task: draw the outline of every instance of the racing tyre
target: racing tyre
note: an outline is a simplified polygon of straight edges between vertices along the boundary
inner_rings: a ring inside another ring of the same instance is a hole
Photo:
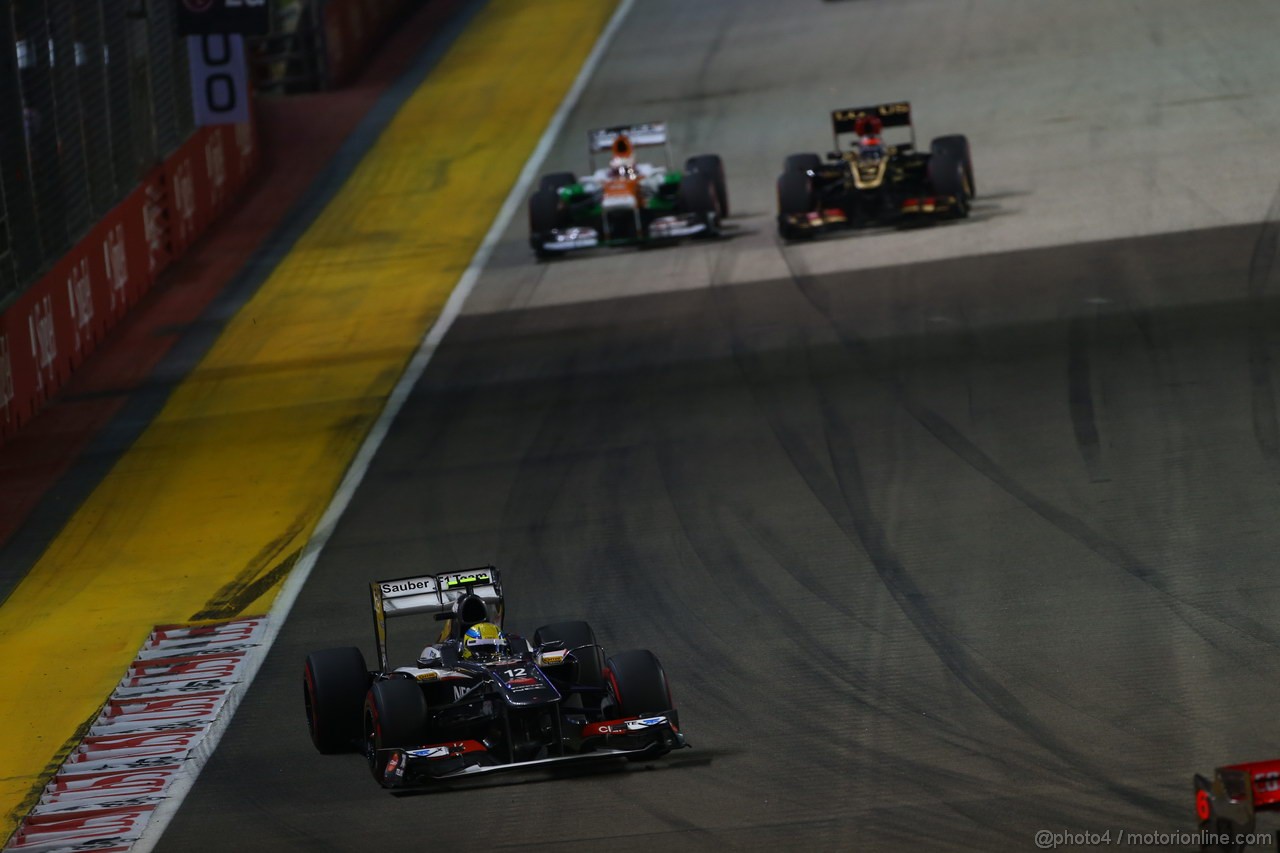
[[[631,650],[618,653],[608,658],[608,682],[621,716],[646,716],[674,710],[669,687],[663,668],[655,655],[649,650]]]
[[[529,198],[530,243],[536,255],[541,258],[552,257],[554,253],[546,251],[543,247],[544,242],[550,238],[551,233],[562,225],[562,207],[558,193],[553,189],[539,189]]]
[[[546,625],[538,628],[534,634],[534,644],[539,645],[546,642],[557,641],[563,642],[567,650],[587,646],[594,647],[575,652],[577,666],[573,676],[574,683],[597,688],[605,688],[603,653],[598,645],[593,631],[586,621],[570,621]]]
[[[709,238],[719,236],[719,222],[721,215],[721,206],[711,177],[701,172],[693,172],[683,176],[679,189],[679,202],[682,210],[693,214],[707,226],[704,236]]]
[[[970,147],[966,136],[956,134],[935,138],[931,144],[931,154],[942,152],[949,154],[952,158],[961,162],[967,184],[968,198],[976,197],[976,192]]]
[[[779,236],[789,240],[800,239],[808,235],[803,232],[799,232],[786,222],[787,215],[807,214],[815,209],[815,201],[811,178],[802,171],[788,171],[780,175],[777,181],[778,213]]]
[[[805,173],[818,170],[823,162],[817,153],[797,153],[786,156],[784,163],[784,173]]]
[[[711,154],[691,156],[685,163],[685,173],[698,172],[709,175],[715,188],[720,207],[720,217],[726,217],[730,215],[729,199],[723,162],[719,155]]]
[[[353,750],[359,742],[360,734],[361,706],[370,682],[370,676],[360,650],[354,647],[344,647],[313,652],[307,656],[304,668],[304,705],[311,739],[318,751],[325,754],[339,753]]]
[[[964,171],[963,162],[949,151],[941,150],[931,154],[928,163],[928,180],[936,194],[954,196],[957,200],[956,217],[963,218],[968,216],[968,206],[970,195]]]
[[[387,680],[374,682],[368,692],[364,707],[364,730],[366,754],[372,775],[381,784],[389,786],[385,775],[386,759],[379,757],[378,750],[400,747],[420,746],[424,742],[427,705],[423,691],[416,680],[407,678],[392,678]]]
[[[578,183],[576,175],[571,172],[556,172],[541,176],[537,190],[547,190],[556,191],[563,187],[572,185]]]
[[[631,650],[612,655],[607,662],[607,675],[615,709],[609,714],[623,717],[646,717],[675,710],[665,673],[657,657],[649,650]],[[668,747],[660,747],[655,751],[649,751],[643,754],[627,756],[631,761],[644,761],[668,751]]]

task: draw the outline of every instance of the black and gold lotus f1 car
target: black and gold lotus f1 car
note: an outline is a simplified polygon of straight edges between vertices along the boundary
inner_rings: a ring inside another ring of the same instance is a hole
[[[806,239],[833,229],[880,225],[907,225],[942,219],[967,217],[974,192],[973,166],[967,137],[958,134],[936,137],[925,152],[917,149],[909,101],[835,110],[831,115],[835,148],[824,161],[816,152],[788,155],[777,184],[779,234],[786,240]]]

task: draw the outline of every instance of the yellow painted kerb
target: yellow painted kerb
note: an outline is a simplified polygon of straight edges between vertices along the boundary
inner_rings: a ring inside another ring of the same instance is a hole
[[[393,121],[326,210],[232,322],[196,371],[177,388],[167,406],[83,506],[0,610],[0,839],[7,838],[79,728],[94,716],[154,624],[265,611],[403,368],[465,269],[524,163],[616,5],[616,0],[490,0]]]

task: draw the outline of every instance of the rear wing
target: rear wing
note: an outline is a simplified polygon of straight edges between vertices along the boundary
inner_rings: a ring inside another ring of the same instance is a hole
[[[628,138],[632,148],[653,147],[666,147],[668,143],[667,125],[665,121],[655,121],[636,124],[588,130],[588,149],[590,161],[594,170],[596,154],[611,151],[617,138],[624,135]],[[668,149],[667,157],[670,161],[670,153]]]
[[[668,141],[666,121],[659,121],[597,129],[588,131],[589,150],[592,154],[610,150],[616,138],[620,135],[626,135],[630,140],[633,147],[649,147],[665,145]]]
[[[467,570],[400,578],[370,583],[370,590],[379,660],[383,671],[389,670],[386,622],[387,618],[419,614],[450,614],[459,600],[468,594],[476,596],[483,601],[500,624],[502,617],[503,597],[498,570],[491,565]]]
[[[1217,832],[1221,822],[1230,822],[1234,832],[1249,833],[1254,829],[1256,812],[1280,810],[1280,759],[1223,766],[1216,768],[1212,781],[1197,773],[1194,779],[1196,812],[1201,828]]]
[[[912,147],[914,147],[914,129],[911,118],[911,107],[909,102],[904,101],[835,110],[831,113],[833,134],[836,140],[836,148],[839,149],[839,137],[843,134],[855,134],[855,127],[858,119],[867,116],[877,116],[886,129],[894,127],[905,127],[910,130]]]

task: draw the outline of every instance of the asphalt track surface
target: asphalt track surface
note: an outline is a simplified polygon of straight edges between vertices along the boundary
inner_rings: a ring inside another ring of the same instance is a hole
[[[734,229],[719,242],[533,264],[517,222],[395,424],[221,745],[159,845],[160,850],[624,849],[1032,850],[1036,830],[1164,832],[1193,829],[1191,773],[1280,753],[1272,709],[1278,704],[1280,428],[1275,397],[1276,261],[1280,58],[1270,46],[1280,12],[1263,2],[803,2],[646,0],[611,48],[546,167],[581,169],[583,130],[593,125],[665,116],[682,155],[715,149],[729,164]],[[300,666],[307,650],[356,642],[371,654],[367,580],[492,561],[504,569],[509,628],[586,616],[607,648],[650,647],[664,660],[693,749],[655,763],[553,779],[514,777],[477,789],[395,797],[375,786],[358,756],[320,757],[310,748],[300,707]],[[822,147],[829,108],[910,97],[922,136],[966,131],[974,142],[980,203],[969,221],[927,230],[857,234],[784,248],[772,233],[772,180],[785,153]]]

